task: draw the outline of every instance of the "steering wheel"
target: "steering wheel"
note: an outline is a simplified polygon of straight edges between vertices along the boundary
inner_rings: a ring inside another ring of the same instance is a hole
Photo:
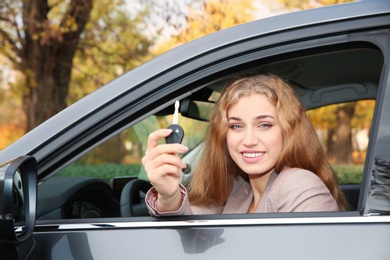
[[[144,194],[146,194],[148,190],[152,187],[151,183],[145,180],[141,179],[133,179],[126,184],[121,192],[120,203],[121,217],[144,216],[149,216],[149,215],[144,198]]]

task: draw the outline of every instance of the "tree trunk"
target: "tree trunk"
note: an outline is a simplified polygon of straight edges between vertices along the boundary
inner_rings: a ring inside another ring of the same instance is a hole
[[[337,126],[335,131],[336,139],[334,146],[335,163],[340,164],[348,164],[352,163],[352,154],[353,150],[352,145],[352,134],[351,121],[355,111],[356,103],[351,103],[349,104],[340,106],[336,113],[337,113]]]
[[[35,1],[23,1],[23,21],[26,26],[25,32],[25,39],[22,56],[22,60],[23,67],[19,69],[24,73],[25,77],[26,92],[23,97],[23,109],[26,115],[26,132],[30,130],[66,107],[66,100],[71,74],[72,62],[79,40],[81,34],[89,18],[93,4],[93,0],[87,0],[81,1],[73,0],[69,3],[67,11],[63,18],[59,27],[51,26],[47,16],[50,9],[47,0],[39,0]]]
[[[327,154],[328,158],[334,158],[334,145],[335,143],[333,139],[334,138],[335,130],[334,128],[330,128],[332,129],[328,129],[327,134],[327,139],[326,146]]]

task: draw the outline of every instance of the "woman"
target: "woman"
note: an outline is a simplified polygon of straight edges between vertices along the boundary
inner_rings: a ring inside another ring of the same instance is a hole
[[[180,174],[185,165],[176,154],[186,152],[188,148],[180,144],[168,144],[158,145],[158,140],[169,135],[171,130],[162,129],[149,135],[148,145],[143,161],[149,179],[154,186],[148,193],[146,199],[151,215],[242,213],[328,211],[346,210],[346,201],[337,184],[337,178],[327,161],[322,145],[313,127],[306,116],[305,111],[291,87],[277,76],[271,73],[239,78],[227,86],[213,110],[205,137],[204,150],[187,191],[180,183]]]

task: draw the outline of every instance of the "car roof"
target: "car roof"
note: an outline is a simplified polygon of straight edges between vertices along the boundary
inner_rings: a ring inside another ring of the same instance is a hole
[[[365,1],[331,6],[284,14],[266,18],[240,25],[211,34],[182,45],[175,48],[143,64],[101,87],[56,115],[31,131],[7,148],[0,152],[0,162],[8,161],[23,154],[30,154],[37,157],[38,163],[45,154],[38,153],[44,146],[50,152],[51,139],[61,136],[61,140],[66,141],[66,130],[87,116],[89,120],[95,120],[94,112],[102,107],[110,105],[114,102],[140,86],[170,72],[184,64],[188,64],[196,61],[197,66],[202,66],[202,58],[211,53],[219,56],[219,50],[234,47],[235,44],[246,42],[259,37],[265,37],[264,46],[271,44],[273,35],[285,32],[314,26],[320,24],[332,23],[352,20],[364,17],[378,16],[390,13],[390,0],[377,0],[375,1]],[[133,96],[135,100],[147,94],[147,89],[139,92],[135,92]],[[371,25],[362,23],[361,28]],[[167,77],[167,81],[172,80]],[[62,141],[57,141],[57,145]]]

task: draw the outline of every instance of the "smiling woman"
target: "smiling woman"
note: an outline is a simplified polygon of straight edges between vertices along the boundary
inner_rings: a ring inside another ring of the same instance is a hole
[[[259,204],[275,165],[280,157],[283,147],[283,137],[276,109],[264,94],[252,94],[251,95],[242,97],[228,109],[228,115],[229,129],[226,136],[226,142],[230,156],[240,169],[248,175],[254,195],[252,207],[250,211],[255,212]]]
[[[235,80],[227,86],[212,112],[204,142],[205,147],[187,191],[179,182],[180,171],[185,165],[176,154],[187,151],[185,146],[176,144],[157,145],[159,138],[165,137],[171,133],[162,129],[150,135],[147,148],[143,162],[149,178],[154,187],[148,192],[146,200],[152,215],[223,213],[297,212],[310,211],[334,211],[347,209],[345,199],[337,184],[337,179],[326,159],[325,153],[316,133],[306,116],[305,111],[291,87],[278,76],[271,74],[262,74],[253,76],[246,76]]]

